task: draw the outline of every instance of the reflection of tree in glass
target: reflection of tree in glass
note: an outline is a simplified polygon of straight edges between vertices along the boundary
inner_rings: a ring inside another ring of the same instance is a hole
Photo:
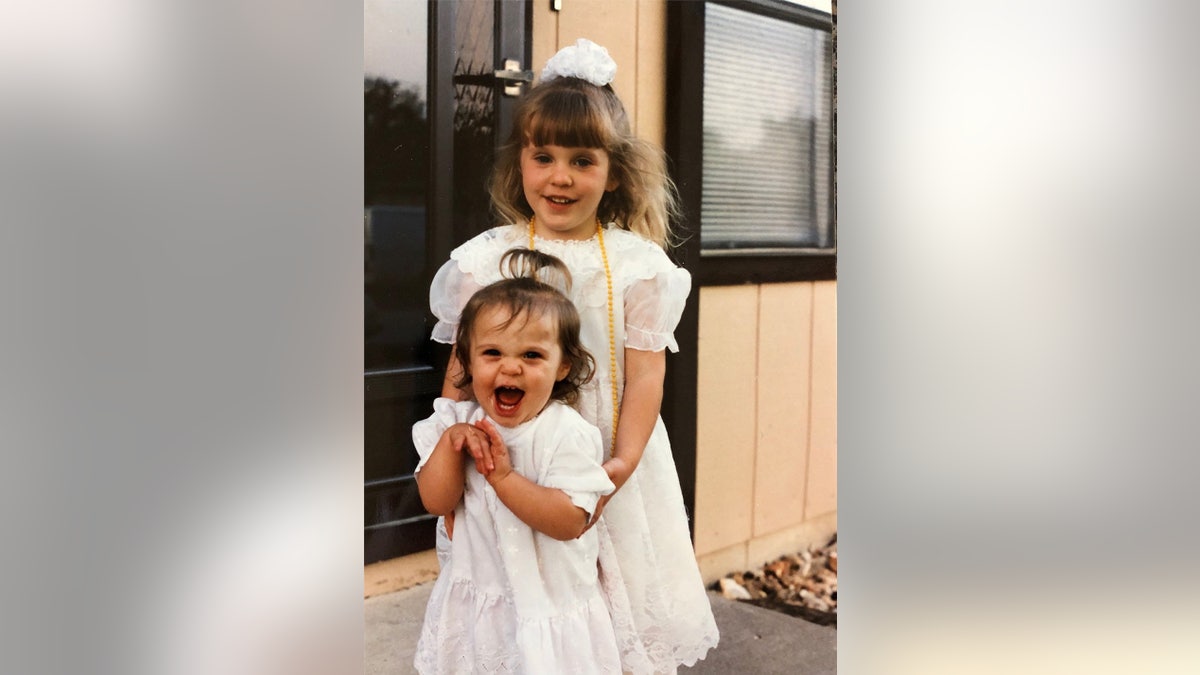
[[[467,233],[481,232],[493,224],[489,215],[490,205],[486,184],[494,159],[494,101],[495,91],[493,87],[456,85],[454,124],[454,158],[456,191],[454,203],[455,222]],[[468,72],[468,64],[458,64],[456,68]]]
[[[426,186],[428,170],[428,123],[425,112],[425,105],[419,87],[380,77],[366,77],[364,83],[364,97],[365,123],[364,133],[365,153],[364,159],[365,205],[393,204],[398,205],[424,205],[426,201]]]
[[[454,140],[453,145],[453,217],[457,234],[464,239],[484,230],[492,224],[489,214],[490,204],[486,189],[486,181],[491,169],[494,155],[496,86],[456,84],[453,111]],[[497,23],[496,10],[498,4],[492,0],[465,0],[455,3],[454,47],[455,51],[454,76],[487,76],[496,68],[495,37]]]

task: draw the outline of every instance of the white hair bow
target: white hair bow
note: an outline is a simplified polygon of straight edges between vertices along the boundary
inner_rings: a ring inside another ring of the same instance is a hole
[[[613,81],[618,66],[605,48],[587,39],[579,38],[575,45],[564,47],[548,60],[541,74],[541,81],[545,82],[560,77],[574,77],[583,79],[597,86],[603,86]]]

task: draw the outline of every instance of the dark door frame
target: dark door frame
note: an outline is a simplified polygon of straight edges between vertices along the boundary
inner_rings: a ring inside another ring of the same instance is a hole
[[[456,58],[453,39],[439,39],[430,54],[428,75],[430,83],[431,156],[429,182],[430,190],[429,206],[431,215],[427,252],[431,261],[446,261],[453,249],[476,234],[454,220],[454,115],[455,85],[453,81]],[[531,51],[530,31],[532,18],[532,4],[527,0],[495,0],[494,62],[498,69],[506,58],[516,58],[528,69]],[[455,0],[430,0],[429,35],[438,35],[439,26],[446,26],[452,31],[459,1]],[[496,141],[502,143],[510,126],[516,99],[502,95],[497,92]]]
[[[427,264],[425,288],[453,248],[475,234],[454,218],[455,173],[454,158],[455,128],[455,17],[462,4],[459,0],[429,0],[427,15],[427,29],[430,42],[427,69],[427,112],[429,123],[429,171],[427,184],[425,246]],[[415,478],[409,474],[369,481],[365,486],[369,512],[373,503],[379,502],[402,517],[386,522],[368,523],[364,534],[366,562],[433,548],[434,543],[433,516],[423,512],[415,498]],[[405,396],[432,396],[439,392],[449,354],[448,347],[432,343],[430,365],[404,368],[392,371],[372,371],[365,374],[365,404],[386,405]],[[494,63],[502,64],[505,58],[516,58],[527,65],[530,51],[531,6],[528,0],[494,0]],[[495,116],[496,142],[503,142],[502,133],[510,123],[515,99],[501,95],[497,91]],[[432,326],[435,320],[426,309],[426,326]]]

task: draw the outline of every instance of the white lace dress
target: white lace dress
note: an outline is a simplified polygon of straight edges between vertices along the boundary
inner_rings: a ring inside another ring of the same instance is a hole
[[[594,528],[575,540],[559,541],[529,527],[504,506],[484,477],[468,462],[465,495],[455,511],[455,527],[448,558],[432,590],[413,665],[424,675],[495,673],[602,675],[622,672],[614,621],[597,575],[601,537],[608,534]],[[574,504],[590,513],[600,497],[614,488],[600,464],[601,442],[597,429],[564,404],[552,401],[536,418],[511,429],[496,425],[509,451],[514,470],[538,484],[563,490]],[[421,458],[418,474],[447,427],[459,422],[473,422],[485,416],[477,403],[438,398],[433,416],[413,426],[413,439]]]
[[[602,576],[609,602],[619,606],[629,603],[634,631],[618,630],[618,636],[633,636],[620,644],[624,670],[635,673],[672,673],[678,665],[692,665],[718,643],[718,633],[692,547],[679,481],[666,430],[659,418],[637,469],[605,508],[601,524],[607,523],[615,555],[610,557],[601,552]],[[679,350],[673,335],[691,287],[690,273],[675,266],[657,244],[610,224],[605,229],[604,240],[612,274],[618,393],[624,390],[624,347],[647,351]],[[600,428],[605,458],[611,455],[612,408],[606,277],[597,237],[582,241],[536,239],[535,248],[563,259],[572,273],[571,297],[581,314],[583,343],[596,359],[596,377],[583,389],[576,407],[585,419]],[[431,287],[431,308],[438,321],[432,336],[436,341],[453,343],[462,306],[476,290],[501,278],[499,260],[506,249],[528,246],[527,225],[512,225],[493,228],[457,248],[436,275]]]

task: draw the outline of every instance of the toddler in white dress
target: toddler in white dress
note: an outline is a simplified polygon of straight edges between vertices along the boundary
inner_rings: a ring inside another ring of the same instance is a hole
[[[554,273],[569,281],[565,265],[550,255],[515,249],[500,261],[511,276],[481,289],[464,307],[454,348],[464,368],[460,385],[474,393],[471,401],[436,400],[434,415],[413,426],[413,439],[421,458],[416,477],[422,501],[431,513],[449,516],[450,553],[432,591],[414,663],[420,674],[499,672],[549,674],[623,672],[613,613],[628,612],[602,592],[597,565],[606,528],[586,528],[599,499],[615,489],[600,463],[604,452],[599,431],[569,406],[592,375],[595,363],[580,341],[578,312],[561,292],[535,278]]]

